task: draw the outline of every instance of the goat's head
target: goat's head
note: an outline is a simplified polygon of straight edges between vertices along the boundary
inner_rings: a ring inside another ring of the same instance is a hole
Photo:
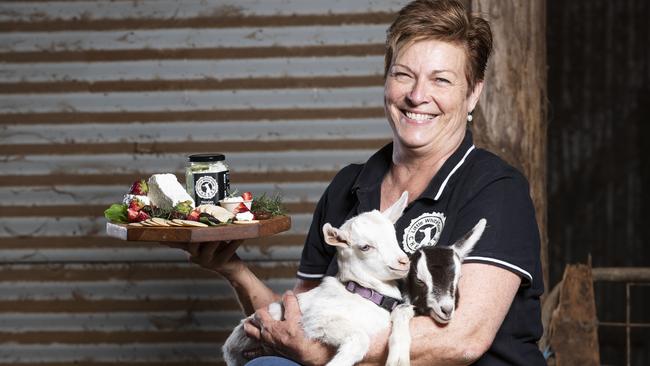
[[[417,315],[428,315],[434,318],[438,323],[445,324],[451,320],[456,306],[458,280],[459,282],[461,264],[466,255],[472,250],[484,231],[486,223],[486,219],[481,219],[468,233],[450,247],[437,246],[424,248],[416,252],[411,258],[411,268],[407,281],[407,289],[410,300],[415,309]]]
[[[338,253],[339,276],[348,280],[356,280],[368,278],[372,278],[382,281],[388,281],[403,278],[408,274],[410,261],[397,242],[394,224],[402,214],[408,200],[408,193],[404,192],[398,201],[382,213],[376,210],[363,213],[348,220],[339,228],[334,228],[327,222],[323,227],[323,234],[326,243],[337,247]]]

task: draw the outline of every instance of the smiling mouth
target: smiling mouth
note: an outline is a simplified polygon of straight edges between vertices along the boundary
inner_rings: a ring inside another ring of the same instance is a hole
[[[417,113],[409,111],[403,110],[403,114],[408,118],[415,121],[426,121],[433,120],[438,115],[431,114]]]

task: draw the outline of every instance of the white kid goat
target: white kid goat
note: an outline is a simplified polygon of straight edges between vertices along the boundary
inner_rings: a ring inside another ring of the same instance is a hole
[[[451,320],[456,306],[457,287],[460,276],[462,261],[473,248],[482,235],[486,225],[486,219],[481,219],[472,229],[450,247],[437,246],[420,249],[411,257],[411,268],[405,283],[405,303],[396,307],[391,316],[392,320],[392,327],[389,339],[389,353],[386,365],[391,366],[410,366],[410,349],[411,341],[409,324],[414,315],[421,315],[430,316],[440,324],[446,324]]]
[[[350,366],[360,361],[368,351],[372,336],[390,327],[390,313],[400,301],[401,297],[397,282],[408,274],[409,260],[398,244],[395,231],[394,224],[401,215],[408,202],[408,193],[404,192],[398,201],[382,213],[376,210],[361,214],[348,220],[338,229],[333,227],[328,223],[323,226],[323,233],[326,243],[336,247],[339,271],[336,277],[326,277],[315,289],[296,295],[302,314],[301,323],[307,337],[337,347],[337,353],[327,365],[334,366]],[[243,358],[242,351],[260,346],[244,334],[242,323],[236,327],[223,346],[224,359],[229,366],[244,364],[247,360]],[[282,305],[278,303],[271,303],[268,308],[272,317],[277,320],[282,319]]]

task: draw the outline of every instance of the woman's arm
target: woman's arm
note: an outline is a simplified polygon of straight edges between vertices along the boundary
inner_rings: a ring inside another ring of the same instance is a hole
[[[468,365],[474,362],[487,351],[504,319],[519,288],[521,281],[520,277],[510,271],[491,265],[474,263],[462,264],[462,275],[459,285],[459,303],[452,321],[447,326],[439,326],[430,317],[422,316],[413,318],[411,322],[411,365]],[[384,364],[388,353],[387,345],[389,332],[387,331],[374,338],[370,352],[366,356],[363,363],[369,365]]]
[[[189,253],[189,257],[190,261],[219,274],[227,280],[233,288],[240,304],[246,315],[250,315],[254,313],[256,309],[266,306],[272,302],[279,300],[279,295],[274,293],[269,287],[265,285],[235,253],[236,249],[241,243],[241,241],[225,242],[189,243],[162,243],[172,247],[182,249]]]

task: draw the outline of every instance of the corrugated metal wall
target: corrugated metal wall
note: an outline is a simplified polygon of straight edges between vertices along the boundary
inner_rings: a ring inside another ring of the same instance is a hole
[[[187,154],[201,152],[224,152],[230,165],[232,185],[242,191],[282,193],[292,215],[292,231],[263,241],[251,241],[239,252],[271,286],[279,290],[291,287],[304,236],[317,199],[334,172],[347,163],[362,161],[388,140],[390,132],[383,117],[382,98],[383,41],[386,27],[404,1],[380,0],[344,1],[255,0],[225,1],[194,0],[76,1],[0,1],[0,307],[0,364],[40,365],[181,364],[204,364],[220,362],[219,345],[241,316],[228,285],[211,273],[188,264],[184,253],[155,244],[122,242],[105,237],[102,211],[111,203],[119,201],[133,180],[160,172],[176,172],[181,178]]]

